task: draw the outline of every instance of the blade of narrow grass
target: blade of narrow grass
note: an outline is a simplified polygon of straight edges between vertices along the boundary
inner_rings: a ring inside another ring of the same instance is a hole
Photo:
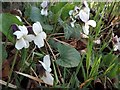
[[[27,56],[27,50],[24,48],[23,47],[21,54],[20,67],[21,67],[19,71],[22,71],[22,68],[24,68],[25,61]]]
[[[100,48],[101,53],[102,53],[104,49],[108,46],[112,39],[111,37],[109,40],[105,40],[109,37],[110,37],[111,29],[108,33],[108,34],[104,40],[103,39],[103,44]]]
[[[74,87],[76,80],[75,78],[77,78],[77,75],[80,69],[81,66],[82,68],[82,70],[84,79],[86,79],[86,75],[84,74],[86,74],[84,68],[83,63],[82,63],[85,56],[86,55],[83,55],[79,64],[77,68],[76,67],[76,72],[72,74],[72,75],[68,84],[67,87]]]
[[[11,79],[12,73],[14,68],[15,62],[16,64],[16,59],[18,54],[18,50],[17,50],[14,58],[10,72],[8,78],[7,85],[7,87]]]
[[[103,9],[101,13],[101,17],[100,18],[98,22],[97,20],[97,27],[95,28],[96,32],[95,38],[97,38],[97,37],[101,31],[101,29],[103,25],[102,24],[102,20],[104,16],[105,11],[104,7],[101,7],[99,8],[101,12],[101,9]],[[98,13],[98,12],[97,11],[97,13]],[[102,25],[102,26],[101,27],[101,25]]]
[[[32,67],[29,66],[31,66],[31,64],[29,64],[26,60],[25,63],[28,67],[30,67],[31,71],[32,70],[34,74],[38,79],[38,77],[36,73]]]
[[[71,76],[70,80],[67,86],[68,88],[73,87],[73,82],[75,82],[75,76],[74,78],[75,74],[74,72]]]
[[[63,77],[64,81],[63,84],[65,84],[65,78],[67,74],[66,69],[66,67],[64,67],[63,73]]]
[[[14,73],[15,82],[18,88],[20,87],[20,77],[16,74]]]
[[[52,59],[53,68],[55,77],[54,87],[55,86],[55,84],[56,86],[59,81],[58,76],[56,71],[55,62],[54,63]]]
[[[98,74],[98,71],[100,63],[102,56],[101,56],[98,58],[97,56],[92,66],[92,68],[90,72],[89,77],[94,77],[92,76],[96,75],[96,71]]]
[[[84,80],[88,79],[87,78],[87,73],[85,71],[83,64],[81,65],[83,74]]]
[[[79,71],[81,66],[82,66],[83,60],[85,57],[85,55],[82,55],[82,57],[78,66],[77,67],[75,75],[77,75]]]
[[[114,11],[116,2],[112,2],[112,4],[111,2],[109,7],[111,8],[107,9],[109,12],[108,16],[110,20],[109,20],[108,24],[110,24],[112,18],[110,18],[113,11]]]
[[[23,54],[22,59],[23,59],[21,65],[23,66],[18,70],[22,72],[24,70],[24,66],[29,59],[36,48],[36,45],[32,50],[28,56],[27,58],[27,55],[23,55],[28,53],[27,52],[25,48],[22,53]],[[33,61],[33,58],[32,59]]]
[[[114,67],[115,63],[111,64],[113,65],[110,65],[104,73],[103,75],[105,75]]]
[[[87,50],[86,59],[86,63],[87,75],[87,79],[89,75],[90,64],[92,55],[93,44],[93,42],[92,38],[89,38],[88,45],[87,46]]]

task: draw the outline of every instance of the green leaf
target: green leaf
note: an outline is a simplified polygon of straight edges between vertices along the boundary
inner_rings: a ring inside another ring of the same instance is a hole
[[[74,9],[74,4],[68,3],[67,3],[62,10],[61,16],[62,20],[66,20],[69,16],[69,11]]]
[[[72,27],[66,24],[64,27],[65,38],[68,39],[69,39],[72,34],[73,29],[72,28]]]
[[[25,17],[30,17],[31,7],[30,3],[25,3],[24,5],[25,9],[24,13]]]
[[[60,2],[58,3],[57,3],[54,5],[50,7],[51,13],[52,11],[52,16],[51,17],[54,22],[57,23],[58,19],[60,16],[63,8],[66,4],[66,2]]]
[[[43,57],[44,55],[40,53],[36,52],[32,52],[36,55],[40,57],[39,58]]]
[[[2,61],[6,59],[8,55],[4,46],[2,44]]]
[[[67,32],[71,30],[71,32],[72,33],[68,33],[66,34],[66,38],[68,34],[70,34],[70,37],[73,38],[79,39],[80,37],[80,33],[82,29],[81,28],[79,24],[78,24],[74,26],[76,27],[73,28],[70,26],[71,29],[70,30],[68,29],[67,28]],[[65,31],[64,30],[64,32],[65,32]]]
[[[61,66],[69,68],[73,67],[77,67],[80,61],[80,54],[75,48],[61,44],[58,44],[58,51],[60,54],[60,55],[56,61],[57,64]]]
[[[6,61],[6,59],[8,55],[4,46],[5,45],[0,44],[0,63],[2,64],[5,59]],[[1,70],[1,69],[0,68],[0,70]]]
[[[104,75],[105,75],[111,71],[114,67],[115,65],[115,63],[114,63],[111,65],[105,70]]]
[[[59,12],[64,6],[66,3],[67,2],[58,2],[60,3],[56,3],[53,7],[52,5],[51,8],[50,8],[53,13],[55,14]]]
[[[76,24],[74,28],[69,25],[66,23],[61,19],[59,19],[59,23],[63,26],[65,35],[65,39],[69,39],[70,37],[73,38],[79,39],[80,37],[80,33],[82,29],[81,28],[79,24]]]
[[[43,28],[44,29],[49,31],[53,30],[53,26],[48,24],[42,24]]]
[[[58,47],[59,42],[54,41],[56,40],[50,39],[49,38],[48,42],[52,48],[55,48],[53,49],[57,50],[57,45]]]
[[[117,61],[116,58],[117,60],[116,55],[112,54],[108,54],[104,56],[103,59],[103,63],[107,66],[111,65],[111,63],[114,63],[112,62]]]
[[[23,68],[25,64],[25,60],[27,59],[27,51],[24,47],[21,51],[21,59],[19,63],[19,67],[22,67]]]
[[[40,21],[42,23],[43,20],[42,17],[40,10],[40,9],[34,6],[31,6],[31,10],[29,10],[30,12],[30,18],[33,22]]]
[[[117,74],[118,69],[118,65],[116,64],[111,70],[108,74],[109,77],[112,78],[116,76]]]
[[[4,13],[0,14],[0,21],[3,21],[1,22],[0,23],[1,26],[2,24],[2,30],[0,30],[11,42],[14,42],[13,33],[12,35],[12,30],[10,29],[12,24],[24,25],[22,24],[23,23],[19,21],[14,15],[7,13]]]

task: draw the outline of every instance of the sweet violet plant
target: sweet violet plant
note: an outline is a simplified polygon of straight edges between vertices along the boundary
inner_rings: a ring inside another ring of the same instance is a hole
[[[44,0],[43,2],[31,3],[23,3],[24,5],[22,13],[24,13],[23,15],[17,16],[10,13],[4,13],[0,15],[0,17],[3,21],[2,32],[3,36],[2,45],[2,49],[4,50],[3,57],[5,57],[2,62],[3,62],[3,77],[0,84],[8,83],[6,87],[15,88],[19,87],[32,88],[39,88],[43,87],[56,88],[65,88],[70,89],[68,88],[89,89],[96,89],[99,85],[101,90],[106,89],[110,89],[110,90],[118,88],[119,82],[118,82],[119,72],[120,65],[119,61],[120,49],[119,24],[119,16],[115,13],[117,10],[119,4],[115,3],[108,3],[88,2],[84,0],[83,2],[59,2]],[[11,57],[12,54],[15,58]],[[13,49],[15,45],[15,49]]]

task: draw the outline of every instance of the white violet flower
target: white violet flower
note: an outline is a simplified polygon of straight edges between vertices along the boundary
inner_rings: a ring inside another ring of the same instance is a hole
[[[41,11],[41,15],[43,15],[47,16],[48,14],[48,7],[49,1],[47,0],[45,2],[44,0],[41,4],[42,9],[43,8]]]
[[[119,50],[120,52],[120,36],[119,39],[117,35],[113,37],[113,47],[114,51],[115,51]]]
[[[42,8],[46,8],[48,6],[49,0],[46,0],[42,2],[41,5]]]
[[[88,20],[85,24],[85,26],[83,26],[83,31],[87,36],[89,33],[89,25],[93,26],[91,27],[96,27],[96,22],[93,20]]]
[[[96,44],[101,44],[101,40],[99,39],[92,41]]]
[[[41,11],[41,15],[49,16],[48,15],[48,9],[42,9]]]
[[[70,10],[69,12],[70,18],[72,21],[70,22],[71,28],[72,26],[73,28],[76,21],[76,17],[77,19],[80,8],[76,6],[75,6],[74,10]]]
[[[45,57],[44,55],[43,62],[41,61],[39,61],[42,65],[45,70],[45,76],[43,75],[41,79],[47,84],[52,85],[53,85],[53,83],[54,79],[50,73],[52,70],[50,67],[51,64],[49,55],[46,55]]]
[[[46,34],[43,30],[41,25],[40,22],[36,22],[35,24],[34,22],[32,29],[33,27],[33,31],[35,34],[34,41],[33,39],[34,43],[39,47],[37,48],[40,48],[44,46],[44,39],[46,39]]]
[[[84,6],[84,8],[80,10],[79,14],[79,18],[86,24],[83,26],[83,31],[87,36],[89,33],[89,25],[93,26],[91,27],[96,27],[96,22],[93,20],[89,20],[90,12],[90,10],[86,1],[84,1],[85,8]]]
[[[29,46],[29,42],[31,42],[34,38],[34,36],[30,34],[31,35],[27,35],[28,33],[28,32],[27,28],[23,25],[24,26],[18,26],[18,27],[20,31],[15,31],[13,34],[17,36],[17,40],[15,46],[18,50],[22,49],[24,46],[24,48],[28,48]]]
[[[88,6],[87,2],[85,1],[82,3],[86,6],[82,8],[84,9],[81,9],[79,13],[79,17],[83,22],[87,22],[89,19],[90,12],[90,8]]]

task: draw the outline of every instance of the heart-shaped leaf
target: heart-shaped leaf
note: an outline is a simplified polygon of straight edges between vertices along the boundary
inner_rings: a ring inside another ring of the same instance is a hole
[[[30,18],[33,22],[40,21],[42,23],[41,21],[43,21],[42,18],[40,11],[40,9],[34,6],[32,6],[30,10]]]
[[[80,33],[82,30],[80,25],[78,24],[76,24],[74,28],[70,26],[70,25],[66,23],[61,19],[59,19],[60,26],[61,24],[63,26],[65,35],[65,39],[69,39],[70,37],[73,38],[79,39],[80,37]]]
[[[58,52],[60,53],[60,57],[58,57],[58,59],[56,61],[57,64],[61,66],[69,68],[78,66],[78,65],[80,61],[80,53],[74,48],[70,46],[67,46],[62,44],[58,44]]]
[[[12,42],[14,42],[12,31],[11,29],[10,29],[12,24],[15,24],[22,25],[22,21],[21,23],[17,18],[18,17],[14,17],[16,16],[8,13],[4,13],[0,14],[0,21],[3,21],[1,22],[0,23],[0,25],[3,25],[1,26],[2,28],[0,31]]]

